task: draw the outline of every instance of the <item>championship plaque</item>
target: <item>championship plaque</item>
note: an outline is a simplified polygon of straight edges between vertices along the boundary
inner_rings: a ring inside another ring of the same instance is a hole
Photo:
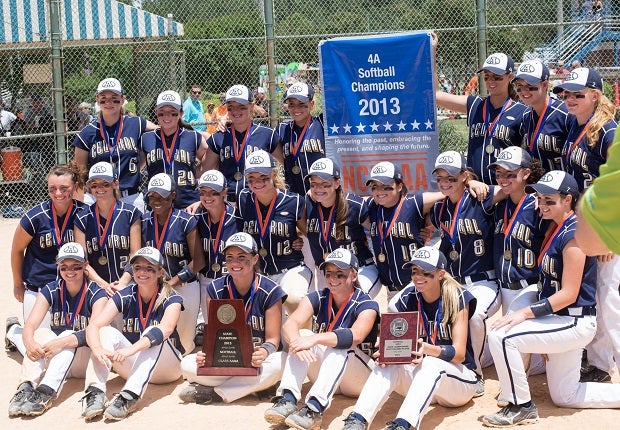
[[[419,320],[419,313],[417,312],[409,312],[387,313],[381,315],[379,355],[378,362],[382,364],[404,364],[411,363],[412,359],[412,351],[417,350],[418,346],[417,341],[421,334]]]
[[[203,351],[206,355],[205,365],[197,369],[197,375],[240,376],[254,376],[258,374],[258,369],[251,366],[251,358],[253,351],[252,334],[250,325],[246,323],[243,300],[238,299],[211,299],[208,305],[208,321],[205,327]]]

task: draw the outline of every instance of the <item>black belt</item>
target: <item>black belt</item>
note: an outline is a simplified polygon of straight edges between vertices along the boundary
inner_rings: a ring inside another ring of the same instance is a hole
[[[511,290],[520,290],[530,285],[535,284],[539,281],[539,277],[534,277],[532,278],[524,279],[517,281],[509,283],[502,282],[500,281],[499,283],[501,288],[503,288]]]
[[[596,306],[585,306],[583,307],[573,307],[565,308],[556,313],[559,315],[570,316],[596,316]]]
[[[481,272],[470,276],[454,277],[455,280],[461,284],[466,284],[479,281],[486,280],[496,280],[495,274],[493,270],[485,272]]]
[[[360,262],[359,266],[362,267],[363,267],[374,264],[374,259],[371,257],[370,257],[365,260]]]

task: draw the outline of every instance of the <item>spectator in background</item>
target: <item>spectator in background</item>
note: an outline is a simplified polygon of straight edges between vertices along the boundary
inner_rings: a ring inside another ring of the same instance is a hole
[[[16,121],[17,117],[11,111],[5,110],[5,106],[4,101],[0,98],[0,136],[10,136],[12,124]]]
[[[266,92],[264,88],[259,86],[254,92],[255,101],[254,104],[254,116],[260,118],[269,116],[269,105],[266,99]]]
[[[48,133],[53,131],[53,118],[51,110],[45,103],[41,96],[36,93],[32,93],[30,106],[26,110],[24,114],[25,128],[32,133]]]
[[[226,99],[226,93],[222,91],[219,95],[219,101],[220,105],[216,108],[216,113],[218,117],[218,118],[227,117],[228,111],[227,112]]]
[[[91,114],[91,104],[87,102],[82,102],[78,107],[78,114],[80,126],[79,128],[80,130],[85,126],[89,124],[95,118]]]
[[[78,115],[79,111],[77,100],[74,97],[68,96],[65,99],[65,104],[66,126],[66,130],[71,131],[79,130],[80,124]]]
[[[184,103],[183,106],[183,120],[193,126],[196,131],[202,132],[206,131],[206,125],[202,124],[204,121],[204,109],[201,101],[200,100],[202,92],[201,86],[193,85],[190,90],[190,95]]]
[[[214,103],[210,101],[207,105],[207,110],[204,115],[205,121],[207,124],[207,133],[211,134],[215,133],[217,129],[217,124],[214,124],[219,121],[219,117]]]
[[[578,68],[581,68],[582,66],[582,65],[581,61],[577,60],[573,60],[575,61],[571,62],[570,69],[570,71],[572,71]]]
[[[557,62],[556,67],[557,68],[553,69],[553,75],[556,75],[557,78],[563,82],[565,78],[570,72],[569,70],[565,68],[563,60],[559,59]]]

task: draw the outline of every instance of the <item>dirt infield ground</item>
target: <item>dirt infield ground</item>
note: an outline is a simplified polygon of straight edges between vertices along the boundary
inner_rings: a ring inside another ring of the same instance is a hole
[[[176,395],[184,385],[183,381],[161,386],[150,385],[136,412],[127,419],[118,423],[107,423],[99,420],[86,425],[80,416],[81,410],[80,400],[83,389],[83,380],[69,380],[51,409],[38,418],[25,418],[9,419],[6,411],[17,384],[21,361],[21,355],[15,353],[0,353],[0,404],[5,408],[0,413],[0,428],[38,429],[109,428],[113,427],[127,429],[176,429],[191,427],[198,429],[277,429],[262,419],[263,411],[271,405],[268,401],[250,397],[234,403],[204,406],[192,404],[182,404]],[[533,429],[581,429],[585,428],[603,430],[616,428],[620,420],[620,410],[585,410],[563,409],[555,407],[549,398],[544,375],[531,378],[530,382],[534,399],[541,417],[540,423],[527,427]],[[432,406],[422,423],[422,429],[482,429],[481,415],[496,411],[495,396],[498,391],[497,379],[493,367],[485,370],[487,382],[485,395],[460,408],[452,409]],[[0,218],[0,258],[2,270],[4,299],[0,301],[0,322],[4,323],[7,316],[21,315],[21,305],[13,298],[10,265],[10,246],[17,220],[4,220]],[[325,414],[322,429],[342,429],[343,420],[352,409],[355,400],[337,395],[331,407]],[[393,396],[386,404],[371,426],[372,430],[383,428],[384,423],[392,419],[399,408],[401,396]],[[122,379],[113,374],[108,386],[108,397],[119,391],[123,383]],[[618,384],[620,380],[616,374],[613,381]],[[385,296],[380,296],[378,300],[385,300]]]

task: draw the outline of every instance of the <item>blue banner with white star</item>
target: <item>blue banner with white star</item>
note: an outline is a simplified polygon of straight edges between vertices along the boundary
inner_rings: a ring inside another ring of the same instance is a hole
[[[416,32],[387,35],[341,38],[322,41],[319,46],[319,51],[324,109],[327,156],[341,165],[344,190],[363,195],[371,193],[365,185],[373,165],[381,161],[391,161],[401,167],[404,181],[411,191],[420,191],[437,188],[430,178],[438,151],[438,137],[434,87],[433,80],[435,75],[431,55],[431,38],[428,32]]]

